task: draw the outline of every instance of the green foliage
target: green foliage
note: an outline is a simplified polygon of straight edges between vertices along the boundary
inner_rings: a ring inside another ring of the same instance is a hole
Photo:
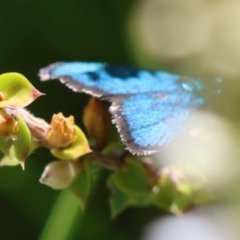
[[[1,152],[2,152],[6,155],[8,155],[10,147],[12,146],[13,140],[11,138],[5,139],[7,138],[0,137],[0,148]]]
[[[127,192],[119,188],[118,184],[119,184],[118,180],[115,176],[115,174],[113,174],[109,177],[108,182],[108,186],[110,190],[110,199],[109,201],[111,210],[111,214],[112,218],[114,218],[120,214],[123,211],[130,206],[137,206],[144,207],[148,206],[152,204],[151,197],[150,193],[146,192],[145,193],[141,192],[137,192],[133,189],[131,187],[131,190],[127,187]],[[133,190],[133,192],[129,192],[129,191]],[[134,174],[133,177],[135,176]]]
[[[0,75],[0,83],[1,81],[0,87],[1,97],[0,108],[13,108],[24,107],[28,105],[38,97],[44,94],[35,89],[32,85],[22,74],[16,73],[7,73]]]
[[[86,158],[86,160],[81,162],[81,169],[79,173],[73,183],[69,187],[71,190],[76,196],[80,202],[82,209],[84,209],[88,199],[89,195],[91,191],[92,183],[90,165],[89,167],[89,162]]]
[[[166,171],[163,171],[160,176],[159,179],[156,191],[156,193],[153,197],[153,202],[159,207],[176,214],[182,213],[190,207],[192,203],[192,194],[191,189],[189,183],[185,181],[184,177],[179,174],[176,170],[166,169]]]
[[[24,163],[29,154],[31,147],[31,134],[29,129],[23,118],[20,116],[18,116],[18,131],[16,136],[12,143],[12,145],[9,151],[9,157],[14,159],[15,160],[19,161],[19,162],[22,166],[24,169]]]
[[[148,177],[147,172],[141,162],[134,160],[136,159],[127,158],[125,164],[122,168],[110,175],[108,181],[108,185],[110,189],[111,194],[110,201],[111,213],[112,217],[115,217],[129,206],[149,206],[151,203],[151,185]]]
[[[144,168],[140,163],[133,159],[128,158],[130,159],[126,159],[126,164],[119,170],[114,173],[112,177],[114,181],[119,189],[127,194],[137,194],[148,193],[150,188],[150,186],[148,182],[146,170]]]
[[[14,162],[18,161],[24,169],[24,163],[29,154],[31,147],[31,134],[29,129],[22,116],[19,115],[15,116],[16,119],[6,112],[8,108],[17,108],[26,106],[39,96],[42,95],[39,91],[37,91],[23,75],[16,73],[8,73],[0,75],[0,88],[2,101],[0,103],[1,119],[2,117],[1,126],[1,138],[0,147],[3,152],[7,155],[7,157],[14,160]],[[8,162],[11,164],[6,158],[4,163]]]

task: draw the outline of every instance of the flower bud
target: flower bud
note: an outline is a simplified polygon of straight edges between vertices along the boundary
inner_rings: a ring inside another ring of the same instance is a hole
[[[70,144],[75,141],[76,137],[74,125],[74,120],[73,116],[71,116],[67,118],[64,117],[62,113],[58,113],[60,114],[54,114],[52,118],[51,125],[51,126],[48,131],[47,136],[47,138],[50,144],[54,146],[56,148],[60,148],[68,146]]]
[[[72,161],[56,161],[49,163],[45,168],[43,173],[39,181],[43,184],[44,184],[53,188],[54,189],[63,189],[68,187],[73,181],[81,169],[81,165],[76,162]]]
[[[11,116],[6,113],[4,109],[0,109],[0,136],[3,137],[9,137],[15,134],[17,134],[16,133],[18,129],[18,123],[16,119],[15,119]]]
[[[101,148],[105,146],[106,144],[107,138],[107,134],[110,127],[111,122],[110,119],[110,115],[107,109],[103,103],[97,99],[92,97],[87,105],[84,110],[83,119],[84,124],[89,134],[93,139],[98,147]]]

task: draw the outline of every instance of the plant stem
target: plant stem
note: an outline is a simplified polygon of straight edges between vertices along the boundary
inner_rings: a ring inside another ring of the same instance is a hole
[[[37,143],[38,145],[52,149],[54,147],[48,142],[47,138],[47,134],[49,127],[50,129],[50,124],[48,123],[44,120],[40,118],[36,117],[27,110],[23,108],[11,109],[9,108],[5,110],[8,115],[16,118],[18,115],[22,116],[29,128],[33,138],[33,141]],[[112,170],[116,170],[120,168],[122,166],[123,162],[121,158],[120,157],[113,154],[108,156],[104,155],[97,151],[93,151],[93,152],[87,155],[86,156],[90,160],[95,163],[105,168]],[[85,156],[79,158],[80,159],[84,158]]]

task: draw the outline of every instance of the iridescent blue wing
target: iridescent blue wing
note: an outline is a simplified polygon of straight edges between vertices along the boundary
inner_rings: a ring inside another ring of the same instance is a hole
[[[103,63],[91,63],[73,62],[71,63],[56,63],[40,70],[39,74],[42,80],[59,79],[69,87],[75,91],[82,91],[97,97],[104,97],[112,102],[110,110],[113,116],[113,121],[116,125],[123,141],[131,152],[137,154],[149,154],[158,151],[161,146],[170,142],[185,130],[185,123],[191,110],[199,107],[204,103],[204,99],[198,94],[204,87],[201,81],[194,79],[181,77],[177,75],[159,71],[150,71],[131,68],[119,67]]]
[[[56,63],[40,70],[39,74],[42,80],[59,79],[73,90],[86,92],[97,97],[120,94],[136,94],[150,92],[172,92],[180,90],[182,88],[179,84],[180,79],[183,79],[178,75],[172,74],[161,71],[153,71],[141,70],[133,68],[115,66],[104,63],[93,63],[73,62],[68,63]]]
[[[123,141],[126,143],[127,147],[131,152],[143,155],[153,153],[159,150],[161,146],[171,142],[188,128],[187,120],[192,110],[197,108],[204,103],[204,98],[195,98],[191,93],[183,92],[177,92],[172,94],[152,93],[146,93],[135,95],[125,98],[113,97],[109,99],[113,102],[110,110],[113,115],[113,121],[117,126]]]

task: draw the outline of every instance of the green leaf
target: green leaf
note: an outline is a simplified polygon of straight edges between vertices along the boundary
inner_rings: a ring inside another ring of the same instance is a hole
[[[24,107],[28,105],[33,101],[40,96],[44,95],[44,94],[40,92],[32,86],[32,84],[22,75],[18,73],[7,73],[0,75],[0,97],[1,99],[0,104],[0,108],[13,108]]]
[[[1,160],[0,163],[0,167],[7,166],[15,166],[19,165],[19,162],[18,161],[14,159],[9,157],[10,156],[5,155]]]
[[[82,131],[79,127],[75,126],[75,130],[77,138],[76,139],[74,142],[65,148],[57,149],[52,149],[51,152],[54,156],[62,160],[72,160],[77,158],[81,156],[91,152],[91,150],[89,147],[88,141],[86,137]]]
[[[130,205],[131,205],[131,197],[125,193],[124,193],[117,188],[115,184],[115,180],[112,174],[108,179],[108,180],[107,184],[110,190],[110,200],[109,198],[111,213],[112,218],[114,218],[118,215]]]
[[[128,193],[121,191],[118,187],[113,173],[112,175],[110,175],[108,179],[107,184],[110,190],[110,203],[111,215],[113,219],[128,207],[131,206],[139,206],[143,207],[148,206],[152,204],[152,201],[150,192],[148,193],[142,193],[134,194]]]
[[[179,214],[187,210],[191,205],[192,198],[192,194],[190,186],[185,180],[182,176],[178,175],[178,172],[169,170],[170,171],[164,171],[161,173],[159,182],[158,186],[154,186],[153,202],[155,205],[175,214]]]
[[[182,213],[191,207],[192,203],[192,192],[188,183],[184,182],[183,182],[179,184],[178,183],[174,197],[173,205],[171,207],[171,212],[176,214],[180,214]]]
[[[152,204],[152,199],[150,191],[149,193],[136,194],[132,195],[131,196],[131,204],[135,206],[139,206],[143,207],[148,206]]]
[[[115,182],[119,189],[124,192],[131,194],[148,193],[150,190],[150,186],[145,168],[143,166],[140,161],[137,161],[133,159],[128,158],[127,160],[126,158],[126,165],[122,168],[114,173],[113,176]]]
[[[125,150],[125,146],[123,144],[120,140],[119,138],[118,140],[110,143],[101,151],[101,154],[105,155],[109,155],[113,152],[116,152],[117,149],[119,152],[123,152]]]
[[[8,155],[10,148],[13,142],[13,140],[9,137],[10,138],[5,138],[1,137],[0,140],[0,151],[7,155]]]
[[[91,172],[89,164],[89,162],[86,158],[84,161],[81,161],[82,165],[81,166],[81,170],[78,174],[76,178],[69,188],[77,197],[79,200],[81,204],[82,208],[85,208],[85,205],[91,190],[92,183],[91,178]]]
[[[31,134],[29,129],[27,125],[21,116],[18,116],[18,131],[17,133],[16,140],[14,140],[9,152],[9,156],[14,159],[19,161],[19,162],[24,169],[24,164],[26,159],[30,152],[31,146]]]

